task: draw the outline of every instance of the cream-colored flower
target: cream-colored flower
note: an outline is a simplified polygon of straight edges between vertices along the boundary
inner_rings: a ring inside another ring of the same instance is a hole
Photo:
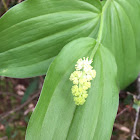
[[[75,104],[78,105],[83,105],[85,103],[86,99],[88,96],[87,91],[91,86],[91,80],[96,77],[96,72],[91,65],[92,61],[93,60],[89,60],[87,56],[87,58],[83,57],[83,60],[82,58],[78,60],[75,66],[76,71],[75,71],[71,74],[70,79],[73,83],[74,85],[72,87],[72,93],[74,97]]]

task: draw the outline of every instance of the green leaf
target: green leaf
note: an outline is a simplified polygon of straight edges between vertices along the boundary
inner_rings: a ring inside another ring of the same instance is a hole
[[[113,123],[117,112],[118,102],[118,88],[116,83],[117,69],[115,60],[111,53],[94,39],[90,38],[81,38],[70,43],[64,47],[60,53],[55,59],[52,63],[48,71],[43,88],[39,101],[33,114],[30,120],[26,136],[26,140],[46,140],[44,139],[53,140],[51,139],[60,140],[78,140],[76,139],[85,140],[104,140],[109,140],[112,132]],[[88,92],[89,95],[84,105],[80,106],[76,106],[73,100],[73,96],[71,92],[72,83],[69,79],[71,73],[74,71],[76,62],[79,58],[86,57],[91,57],[94,53],[93,62],[93,66],[97,73],[96,78],[92,82],[92,86]]]
[[[30,95],[34,93],[37,89],[39,84],[39,79],[37,78],[35,78],[29,85],[27,88],[21,101],[21,103],[23,103],[28,99]]]
[[[71,0],[73,1],[65,0],[28,0],[16,6],[7,12],[0,20],[0,75],[4,76],[21,78],[25,77],[29,77],[46,74],[47,69],[53,59],[60,51],[64,45],[73,40],[80,37],[84,37],[91,36],[96,37],[97,35],[100,21],[101,5],[99,1],[81,0]]]
[[[140,28],[139,24],[140,20],[140,1],[138,0],[132,1],[134,0],[107,0],[107,1],[103,8],[103,13],[101,19],[101,23],[100,30],[99,34],[101,43],[112,52],[112,53],[115,57],[117,63],[118,69],[118,82],[121,88],[122,89],[127,86],[133,81],[136,79],[140,70],[140,38],[139,40],[140,32]]]

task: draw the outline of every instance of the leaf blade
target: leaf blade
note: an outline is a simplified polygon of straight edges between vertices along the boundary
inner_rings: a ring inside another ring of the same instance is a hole
[[[116,70],[115,61],[112,57],[115,72],[108,73],[112,70],[109,69],[109,72],[106,71],[107,75],[109,73],[112,80],[108,83],[103,81],[102,76],[100,76],[102,71],[100,66],[102,65],[100,60],[100,55],[103,56],[103,54],[110,55],[110,54],[105,48],[101,46],[98,50],[95,55],[94,64],[95,62],[95,68],[97,72],[97,78],[91,83],[95,85],[89,90],[89,96],[85,104],[82,106],[77,107],[74,105],[73,98],[71,92],[71,88],[72,84],[69,80],[70,73],[74,70],[74,66],[78,58],[85,57],[90,55],[93,48],[96,44],[96,40],[89,38],[81,38],[70,43],[62,49],[62,52],[57,56],[55,60],[51,65],[46,78],[40,99],[39,100],[38,104],[29,124],[27,131],[26,140],[49,139],[80,139],[84,140],[85,138],[91,140],[94,136],[96,140],[100,135],[99,130],[97,136],[93,133],[96,128],[96,124],[99,120],[98,121],[98,116],[99,110],[103,112],[107,110],[100,110],[101,102],[101,97],[105,92],[107,95],[107,89],[110,89],[112,91],[109,85],[106,90],[102,89],[102,83],[106,84],[110,85],[110,84],[114,87],[114,91],[109,93],[112,98],[111,94],[115,95],[114,105],[109,107],[113,107],[113,115],[110,115],[112,120],[114,121],[116,113],[116,110],[114,110],[114,106],[117,109],[118,103],[118,89],[116,83],[117,82],[113,80],[116,76]],[[109,131],[107,135],[107,139],[111,136],[112,124],[110,124]],[[103,125],[100,130],[104,131]],[[64,55],[68,56],[64,60]],[[112,64],[108,58],[108,63]],[[106,63],[106,68],[108,68],[108,65]],[[89,115],[93,114],[93,118]],[[105,117],[109,116],[106,113]],[[82,129],[84,125],[84,132]],[[36,129],[35,126],[39,126]],[[103,138],[106,135],[102,135]],[[40,115],[38,119],[38,114]],[[94,105],[95,102],[96,108]],[[100,118],[103,119],[105,118]],[[76,111],[75,110],[76,107]]]
[[[76,0],[71,1],[63,0],[59,1],[53,0],[52,1],[46,0],[39,1],[28,1],[23,3],[16,6],[3,16],[0,20],[0,65],[1,63],[0,71],[0,75],[4,76],[21,78],[41,75],[46,73],[47,70],[51,61],[59,52],[65,44],[76,38],[87,36],[96,36],[98,31],[98,20],[100,20],[99,11],[100,13],[100,8],[96,7],[91,4],[100,5],[100,3],[98,2],[78,1]],[[45,4],[48,8],[43,8]],[[36,8],[41,10],[37,12]],[[24,13],[23,17],[20,15]],[[32,7],[29,7],[31,3]],[[15,11],[19,10],[19,12]],[[23,70],[26,69],[26,71]]]
[[[139,52],[140,46],[139,48],[140,40],[138,39],[137,38],[140,30],[138,23],[139,23],[140,15],[140,10],[136,7],[140,6],[140,1],[136,0],[133,4],[131,0],[126,1],[126,0],[121,1],[119,0],[114,0],[112,1],[108,0],[104,6],[103,10],[102,19],[102,25],[100,37],[101,42],[103,46],[109,49],[115,57],[117,63],[118,69],[118,81],[120,85],[121,89],[123,89],[136,79],[137,76],[140,70],[139,65],[140,65],[139,61],[140,57]],[[130,5],[129,3],[131,3],[131,7]]]

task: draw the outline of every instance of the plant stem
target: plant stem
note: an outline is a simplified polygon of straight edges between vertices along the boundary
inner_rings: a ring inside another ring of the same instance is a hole
[[[138,107],[136,114],[135,120],[133,128],[131,140],[134,140],[136,132],[136,129],[139,117],[140,109],[140,107]]]
[[[100,26],[98,34],[97,40],[100,44],[101,41],[103,29],[103,26],[104,22],[103,24],[104,20],[104,15],[103,15],[105,10],[107,9],[112,1],[113,0],[107,0],[105,4],[102,9],[102,12],[100,16],[101,16]]]
[[[140,110],[140,106],[139,106],[136,111],[136,115],[134,124],[132,133],[131,140],[134,140],[136,137],[136,129],[139,117]],[[137,80],[137,88],[138,96],[136,97],[139,97],[140,95],[140,73]]]

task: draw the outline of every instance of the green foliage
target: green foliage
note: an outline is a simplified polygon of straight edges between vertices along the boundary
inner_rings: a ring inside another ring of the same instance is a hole
[[[39,84],[39,82],[38,78],[37,78],[33,80],[28,87],[25,92],[23,97],[22,98],[21,103],[23,103],[28,99],[30,95],[34,93],[37,89]]]
[[[49,65],[52,61],[54,57],[58,54],[62,47],[72,40],[81,37],[91,36],[96,37],[98,31],[100,18],[101,6],[99,2],[93,1],[97,7],[91,5],[83,1],[79,1],[75,0],[71,1],[65,0],[58,1],[52,0],[51,2],[46,0],[29,0],[20,4],[14,8],[10,10],[1,18],[0,23],[0,74],[4,76],[21,78],[26,77],[30,77],[45,74]]]
[[[119,90],[129,85],[136,77],[140,69],[140,38],[140,28],[139,24],[140,20],[140,0],[108,0],[105,2],[101,2],[97,0],[33,0],[28,0],[16,6],[7,12],[0,20],[0,75],[20,78],[41,75],[47,73],[43,88],[39,101],[30,121],[27,132],[26,140],[37,140],[54,139],[63,140],[68,139],[93,140],[109,140],[111,135],[113,124],[117,110],[118,104],[118,96]],[[69,79],[70,75],[74,70],[74,67],[78,59],[83,57],[88,57],[93,58],[93,66],[97,72],[97,76],[92,82],[92,86],[88,92],[89,95],[85,104],[81,106],[75,106],[71,92],[72,84]]]
[[[140,19],[140,11],[138,7],[140,6],[140,2],[139,0],[135,0],[135,2],[131,0],[108,0],[104,6],[103,8],[102,23],[102,31],[101,40],[102,44],[106,47],[112,52],[115,57],[117,64],[118,68],[118,72],[119,84],[121,88],[121,89],[125,87],[133,81],[137,76],[140,69],[140,61],[139,63],[140,57],[140,45],[139,47],[140,42],[139,38],[140,34],[140,27],[138,23],[139,23]]]
[[[118,103],[118,90],[116,82],[117,69],[115,64],[115,60],[108,50],[102,46],[99,46],[97,42],[93,39],[89,38],[81,38],[70,43],[64,47],[60,53],[52,63],[47,74],[41,96],[39,100],[38,104],[32,117],[30,121],[27,133],[26,139],[29,140],[33,139],[34,140],[55,139],[59,139],[63,140],[68,139],[78,139],[82,140],[89,139],[93,139],[100,140],[105,138],[109,140],[111,133],[113,124],[116,114]],[[85,105],[79,107],[74,104],[73,98],[71,94],[71,88],[72,84],[69,79],[70,75],[74,70],[74,65],[78,59],[84,56],[91,56],[92,50],[95,55],[94,58],[94,65],[93,65],[97,72],[97,77],[92,82],[92,86],[88,93],[89,95],[85,104]],[[106,130],[105,132],[104,126],[106,126]]]

